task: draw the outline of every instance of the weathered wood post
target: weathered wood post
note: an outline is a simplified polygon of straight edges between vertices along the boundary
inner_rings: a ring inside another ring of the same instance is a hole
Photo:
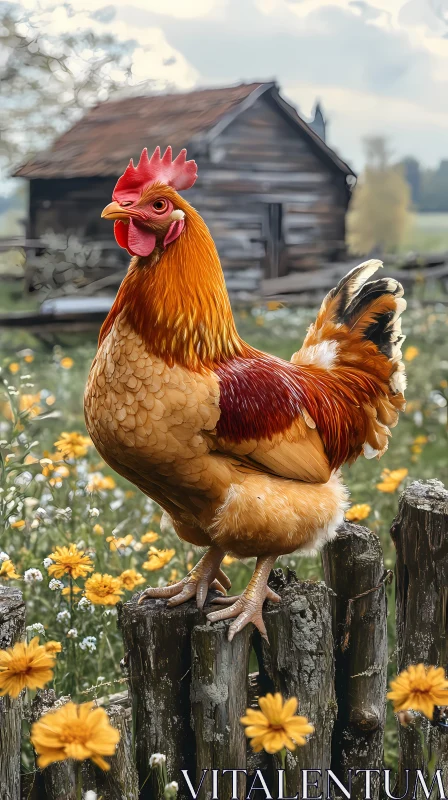
[[[324,583],[300,582],[291,571],[286,578],[280,570],[275,570],[269,584],[282,596],[281,604],[268,603],[264,615],[270,646],[255,635],[256,648],[260,663],[260,687],[263,694],[269,691],[280,691],[284,697],[297,696],[299,700],[299,714],[306,716],[315,727],[315,731],[305,746],[286,754],[286,786],[288,795],[302,794],[302,783],[300,770],[318,768],[323,771],[330,768],[332,732],[337,709],[334,688],[334,671],[333,642],[329,593]],[[307,797],[320,796],[321,788],[308,788]],[[315,774],[310,774],[310,783],[318,778]],[[278,786],[273,787],[276,795]],[[280,767],[278,759],[275,766]]]
[[[20,698],[15,699],[5,696],[0,699],[0,783],[2,800],[20,800],[20,767],[22,707]],[[5,649],[12,646],[23,636],[25,625],[25,605],[20,591],[14,588],[0,586],[0,648]]]
[[[384,570],[382,550],[378,537],[366,528],[345,522],[341,525],[335,539],[327,545],[322,554],[325,579],[333,594],[332,601],[333,629],[335,644],[335,677],[338,712],[333,738],[332,769],[342,782],[347,786],[348,769],[381,769],[383,764],[383,750],[386,709],[387,661],[387,603],[385,583],[389,576]],[[352,798],[365,797],[365,779],[363,773],[352,779]],[[372,778],[372,798],[379,798],[379,781]]]
[[[171,609],[167,607],[165,600],[148,600],[139,606],[137,595],[119,609],[119,624],[121,628],[126,651],[125,660],[128,672],[134,719],[136,761],[140,784],[141,800],[157,797],[157,778],[150,770],[149,760],[152,753],[159,752],[166,754],[168,780],[178,780],[182,769],[188,769],[191,776],[196,775],[195,738],[190,718],[191,650],[191,638],[193,626],[204,622],[204,615],[190,602]],[[182,800],[182,784],[179,781]]]
[[[391,536],[396,548],[396,612],[397,634],[397,671],[401,671],[411,664],[421,663],[448,668],[448,492],[438,480],[429,480],[425,482],[414,482],[404,492],[400,500],[398,514],[391,529]],[[395,790],[394,794],[403,794],[406,786],[406,769],[410,770],[411,792],[414,786],[416,766],[422,768],[424,759],[421,741],[414,725],[399,728],[399,791]],[[418,720],[423,729],[430,756],[436,754],[438,766],[448,775],[448,734],[422,717]],[[423,797],[421,786],[416,797]]]
[[[132,736],[132,728],[131,709],[116,705],[111,705],[106,710],[112,725],[120,731],[120,738],[115,755],[110,760],[110,771],[106,772],[98,768],[95,769],[97,795],[103,800],[139,800],[139,786],[138,775],[135,763]]]
[[[239,718],[244,714],[248,704],[248,671],[252,626],[248,626],[230,642],[226,639],[230,623],[221,622],[213,625],[201,625],[194,628],[192,638],[191,710],[196,742],[196,786],[200,782],[203,768],[214,769],[246,768],[247,740]],[[220,779],[220,796],[232,797],[231,774]],[[202,783],[201,796],[203,800],[209,800],[212,796],[211,772]],[[246,797],[246,783],[240,774],[237,797],[242,800]]]

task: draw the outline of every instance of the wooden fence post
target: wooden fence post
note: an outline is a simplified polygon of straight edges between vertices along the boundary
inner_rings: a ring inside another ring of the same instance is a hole
[[[384,571],[382,549],[378,537],[366,528],[346,522],[339,527],[337,536],[323,549],[322,558],[326,582],[333,592],[332,605],[335,648],[335,677],[338,714],[333,735],[332,770],[347,785],[348,769],[382,769],[385,719],[388,651],[387,646],[387,603],[385,583],[393,575]],[[365,797],[365,779],[363,773],[352,779],[352,798]],[[372,777],[372,800],[379,797],[380,783]]]
[[[248,704],[248,671],[252,626],[248,626],[229,643],[226,636],[231,622],[196,626],[193,631],[192,646],[191,709],[196,741],[196,786],[200,782],[203,768],[214,769],[246,768],[247,740],[239,718],[244,714]],[[220,796],[232,797],[231,774],[220,779]],[[201,788],[201,797],[206,800],[212,797],[210,771]],[[242,800],[246,797],[246,783],[240,774],[237,797]]]
[[[20,765],[22,707],[20,698],[14,699],[6,696],[0,698],[0,783],[2,800],[20,800]],[[25,605],[20,591],[14,588],[0,586],[0,648],[5,649],[11,646],[23,636],[25,625]]]
[[[299,714],[307,716],[316,729],[306,746],[298,748],[286,756],[286,782],[287,794],[294,796],[297,792],[302,793],[302,780],[300,770],[321,768],[323,776],[330,766],[332,732],[337,709],[334,690],[334,675],[333,642],[329,593],[324,583],[300,582],[291,571],[285,578],[281,570],[275,570],[269,583],[283,598],[280,604],[268,603],[264,615],[270,646],[255,633],[254,638],[260,666],[259,681],[262,695],[269,691],[280,691],[284,697],[297,696],[299,700]],[[308,788],[307,797],[318,796],[323,791],[321,787],[317,789]],[[310,782],[316,780],[317,776],[310,773]],[[278,759],[275,767],[281,767]],[[277,796],[277,785],[273,789]]]
[[[397,667],[399,672],[412,664],[421,663],[448,668],[448,492],[438,480],[429,480],[425,482],[413,482],[401,496],[398,514],[391,529],[391,535],[396,548],[396,612],[397,634]],[[405,728],[399,727],[400,756],[399,765],[399,794],[403,794],[406,784],[406,769],[410,770],[411,791],[414,785],[416,767],[425,768],[421,740],[413,724]],[[448,734],[422,717],[418,720],[424,731],[429,756],[436,754],[438,766],[448,775]],[[417,798],[424,797],[420,786]]]
[[[192,602],[170,609],[164,600],[149,600],[140,605],[136,594],[132,599],[123,605],[119,612],[119,624],[122,631],[126,651],[125,660],[128,671],[134,718],[136,761],[140,784],[141,800],[157,797],[157,782],[150,770],[149,760],[152,753],[159,752],[166,754],[168,780],[178,780],[182,769],[188,769],[190,775],[195,775],[195,739],[190,720],[191,648],[191,635],[193,627],[204,622],[204,615]],[[179,798],[183,800],[181,782]],[[185,798],[192,800],[188,793]]]
[[[139,793],[138,776],[135,764],[132,739],[132,730],[131,709],[116,705],[111,705],[106,710],[112,725],[120,731],[120,740],[114,757],[110,759],[111,770],[107,773],[98,768],[95,769],[96,779],[96,789],[99,797],[103,800],[139,800]]]

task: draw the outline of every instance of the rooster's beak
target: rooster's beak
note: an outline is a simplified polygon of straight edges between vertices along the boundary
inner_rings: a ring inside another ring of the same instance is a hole
[[[100,217],[112,220],[124,220],[128,221],[130,216],[126,209],[122,208],[118,202],[112,202],[106,206],[103,210]]]

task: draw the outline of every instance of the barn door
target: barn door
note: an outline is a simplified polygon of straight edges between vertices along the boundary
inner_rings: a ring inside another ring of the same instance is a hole
[[[267,214],[266,223],[266,277],[271,278],[279,277],[281,274],[281,258],[283,245],[282,226],[282,204],[278,203],[268,203],[266,209]]]

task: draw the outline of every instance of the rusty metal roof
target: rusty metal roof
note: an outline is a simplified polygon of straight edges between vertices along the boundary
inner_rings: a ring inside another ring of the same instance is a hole
[[[120,175],[127,164],[131,155],[138,158],[142,149],[146,146],[150,153],[158,144],[163,148],[170,143],[175,153],[185,146],[189,147],[189,155],[194,156],[195,142],[212,133],[215,127],[219,127],[232,119],[252,101],[265,92],[269,92],[280,108],[288,106],[279,94],[275,82],[256,82],[223,88],[200,89],[185,93],[134,96],[105,102],[88,111],[75,125],[54,142],[51,148],[36,155],[15,172],[15,176],[30,178],[64,178]],[[348,175],[353,171],[320,139],[289,105],[289,117],[320,149],[324,157]]]

